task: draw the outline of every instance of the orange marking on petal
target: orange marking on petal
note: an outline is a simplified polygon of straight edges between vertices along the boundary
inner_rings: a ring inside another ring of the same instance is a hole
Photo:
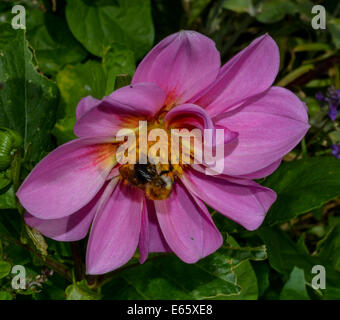
[[[167,95],[165,103],[166,110],[170,110],[173,107],[178,104],[177,102],[179,98],[179,94],[176,91],[178,90],[174,89],[167,93]]]
[[[85,169],[92,166],[98,166],[106,168],[115,164],[115,155],[117,147],[117,146],[111,143],[104,143],[106,144],[101,144],[88,147],[91,149],[85,153],[81,156],[93,156],[93,158],[90,164],[83,168]]]

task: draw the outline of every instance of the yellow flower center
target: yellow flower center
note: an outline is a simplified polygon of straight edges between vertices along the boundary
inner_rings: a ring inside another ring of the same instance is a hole
[[[163,114],[159,116],[153,121],[140,123],[139,127],[134,129],[136,140],[130,147],[135,156],[133,163],[129,162],[122,165],[119,169],[121,179],[125,182],[144,191],[147,197],[152,200],[163,200],[169,198],[176,180],[183,174],[183,168],[193,162],[192,152],[189,138],[189,145],[187,154],[187,161],[183,161],[183,150],[187,149],[179,136],[174,136],[170,127],[166,127]],[[177,150],[174,146],[175,138],[177,141]]]

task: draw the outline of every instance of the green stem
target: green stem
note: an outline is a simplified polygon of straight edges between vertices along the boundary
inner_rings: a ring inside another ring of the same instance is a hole
[[[82,257],[81,250],[79,242],[71,242],[70,245],[74,262],[75,276],[76,280],[79,281],[84,278],[84,270],[82,261]]]
[[[29,251],[36,256],[41,259],[46,266],[59,274],[63,277],[70,282],[72,282],[72,275],[70,269],[66,266],[59,262],[49,257],[46,257],[41,254],[34,249],[27,245],[22,243],[16,239],[10,236],[2,234],[0,234],[0,238],[15,245],[22,247]]]
[[[24,215],[25,211],[16,196],[17,209],[20,215],[22,220],[21,231],[21,237],[24,243],[8,235],[4,234],[0,234],[0,238],[15,245],[19,246],[27,250],[42,260],[45,265],[59,274],[67,280],[72,282],[72,276],[70,271],[68,267],[57,261],[47,256],[47,246],[42,235],[38,231],[34,229],[30,229],[26,224],[24,220]],[[23,161],[21,154],[21,150],[17,150],[14,154],[13,158],[11,162],[11,176],[13,183],[13,187],[15,192],[19,189],[21,182],[20,178],[21,174],[21,165]],[[32,241],[35,247],[33,248],[26,244],[27,235]],[[40,246],[37,246],[37,239],[42,242]],[[42,246],[46,250],[39,250]]]

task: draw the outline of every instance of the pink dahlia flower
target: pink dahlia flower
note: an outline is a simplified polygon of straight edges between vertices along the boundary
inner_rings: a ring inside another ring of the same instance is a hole
[[[74,241],[84,238],[91,227],[87,248],[86,266],[88,274],[102,274],[117,268],[129,261],[139,247],[141,264],[146,260],[149,252],[159,252],[172,251],[186,263],[193,263],[217,250],[222,245],[222,237],[214,224],[205,204],[249,230],[257,229],[263,221],[266,213],[277,197],[275,192],[252,181],[269,175],[278,167],[283,156],[295,147],[309,129],[306,107],[293,93],[283,88],[272,86],[279,69],[279,49],[269,34],[259,37],[222,67],[220,65],[220,56],[213,41],[201,34],[191,31],[183,31],[167,37],[151,50],[137,69],[131,85],[117,90],[100,101],[89,96],[80,101],[76,111],[77,119],[74,130],[78,138],[57,148],[41,161],[25,180],[17,194],[20,201],[27,211],[26,222],[46,236],[59,241]],[[115,156],[117,145],[113,138],[120,128],[137,128],[140,120],[168,129],[174,127],[224,129],[224,169],[221,175],[206,175],[203,166],[174,165],[171,192],[159,197],[147,191],[148,176],[136,182],[133,178],[138,172],[118,163]]]

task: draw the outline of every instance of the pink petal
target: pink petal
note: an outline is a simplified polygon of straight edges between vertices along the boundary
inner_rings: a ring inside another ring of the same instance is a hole
[[[173,128],[189,128],[189,131],[192,127],[200,129],[202,133],[202,137],[204,137],[204,130],[209,129],[213,130],[213,146],[221,144],[226,144],[237,138],[238,134],[239,133],[231,131],[227,128],[219,126],[215,126],[211,118],[207,112],[202,108],[196,105],[192,104],[183,104],[173,108],[168,112],[164,118],[166,125]],[[215,129],[224,129],[224,137],[223,141],[216,140]]]
[[[216,124],[222,126],[239,133],[239,137],[226,146],[225,152],[224,167],[224,173],[232,176],[248,175],[263,169],[271,165],[279,160],[287,153],[293,149],[305,135],[309,127],[307,113],[303,104],[293,93],[286,89],[278,87],[273,87],[264,94],[256,98],[249,99],[244,105],[239,108],[227,113],[216,119]]]
[[[87,97],[82,98],[78,104],[76,110],[76,118],[77,120],[85,114],[90,110],[99,104],[100,104],[101,101],[91,96],[87,96]]]
[[[170,248],[179,258],[188,263],[193,263],[217,250],[222,244],[223,240],[221,235],[215,226],[207,209],[201,201],[192,195],[179,183],[177,183],[171,195],[168,199],[159,201],[154,201],[158,220],[165,239]]]
[[[165,94],[163,90],[156,85],[151,83],[140,83],[133,85],[124,87],[117,90],[109,96],[102,99],[101,103],[84,114],[76,123],[74,129],[75,134],[79,137],[114,136],[119,129],[131,127],[138,127],[138,120],[144,119],[152,116],[161,109],[165,101]]]
[[[214,81],[219,71],[220,65],[220,56],[213,41],[205,36],[194,31],[181,31],[166,38],[153,48],[140,64],[137,69],[133,79],[132,83],[145,82],[151,82],[155,83],[164,89],[167,95],[167,105],[178,104],[185,102],[196,95]]]
[[[211,207],[232,220],[240,224],[248,230],[255,230],[261,225],[269,208],[276,199],[276,193],[270,189],[265,188],[250,180],[235,179],[222,176],[208,176],[194,170],[187,170],[181,178],[183,182],[189,191],[194,194]]]
[[[144,263],[146,260],[149,252],[166,252],[171,251],[165,240],[157,220],[155,209],[153,201],[146,200],[143,207],[142,220],[141,231],[139,243],[140,257],[140,263]]]
[[[279,51],[275,41],[267,34],[256,39],[247,47],[222,68],[215,82],[203,96],[198,99],[195,103],[206,108],[210,115],[214,116],[226,111],[238,105],[247,98],[263,92],[269,88],[274,81],[279,69]]]
[[[149,235],[148,214],[145,202],[144,198],[142,210],[141,225],[140,236],[139,243],[140,259],[140,263],[144,263],[147,259],[148,255],[148,253]]]
[[[48,219],[48,220],[36,218],[28,213],[25,214],[25,222],[30,226],[38,230],[39,232],[48,237],[58,241],[77,241],[84,238],[87,234],[98,207],[102,204],[106,202],[115,185],[110,184],[106,187],[103,187],[101,191],[84,207],[72,215],[58,219]]]
[[[180,128],[186,125],[192,125],[195,127],[199,127],[201,130],[206,129],[213,129],[214,125],[211,118],[204,109],[196,105],[192,104],[184,104],[177,106],[169,111],[164,118],[164,120],[168,126],[172,126],[177,123]]]
[[[107,97],[102,100],[109,105],[112,103],[118,102],[121,106],[123,111],[128,109],[133,114],[149,115],[152,116],[158,112],[162,108],[164,104],[166,95],[163,89],[155,84],[151,83],[139,83],[133,84],[121,88],[115,91]]]
[[[107,176],[114,165],[114,156],[115,150],[112,144],[106,139],[78,139],[72,141],[57,148],[43,159],[33,170],[25,180],[18,191],[17,195],[21,203],[29,213],[38,218],[45,219],[58,219],[72,214],[79,210],[91,201],[99,191],[104,184]]]
[[[259,179],[264,178],[268,176],[274,172],[279,166],[281,164],[282,158],[274,162],[270,165],[269,166],[255,172],[241,176],[239,176],[239,178],[254,179]]]
[[[141,224],[143,201],[144,194],[139,189],[131,187],[120,182],[104,207],[98,211],[93,223],[88,243],[86,258],[87,274],[102,274],[120,267],[130,260],[135,252],[139,241]]]

